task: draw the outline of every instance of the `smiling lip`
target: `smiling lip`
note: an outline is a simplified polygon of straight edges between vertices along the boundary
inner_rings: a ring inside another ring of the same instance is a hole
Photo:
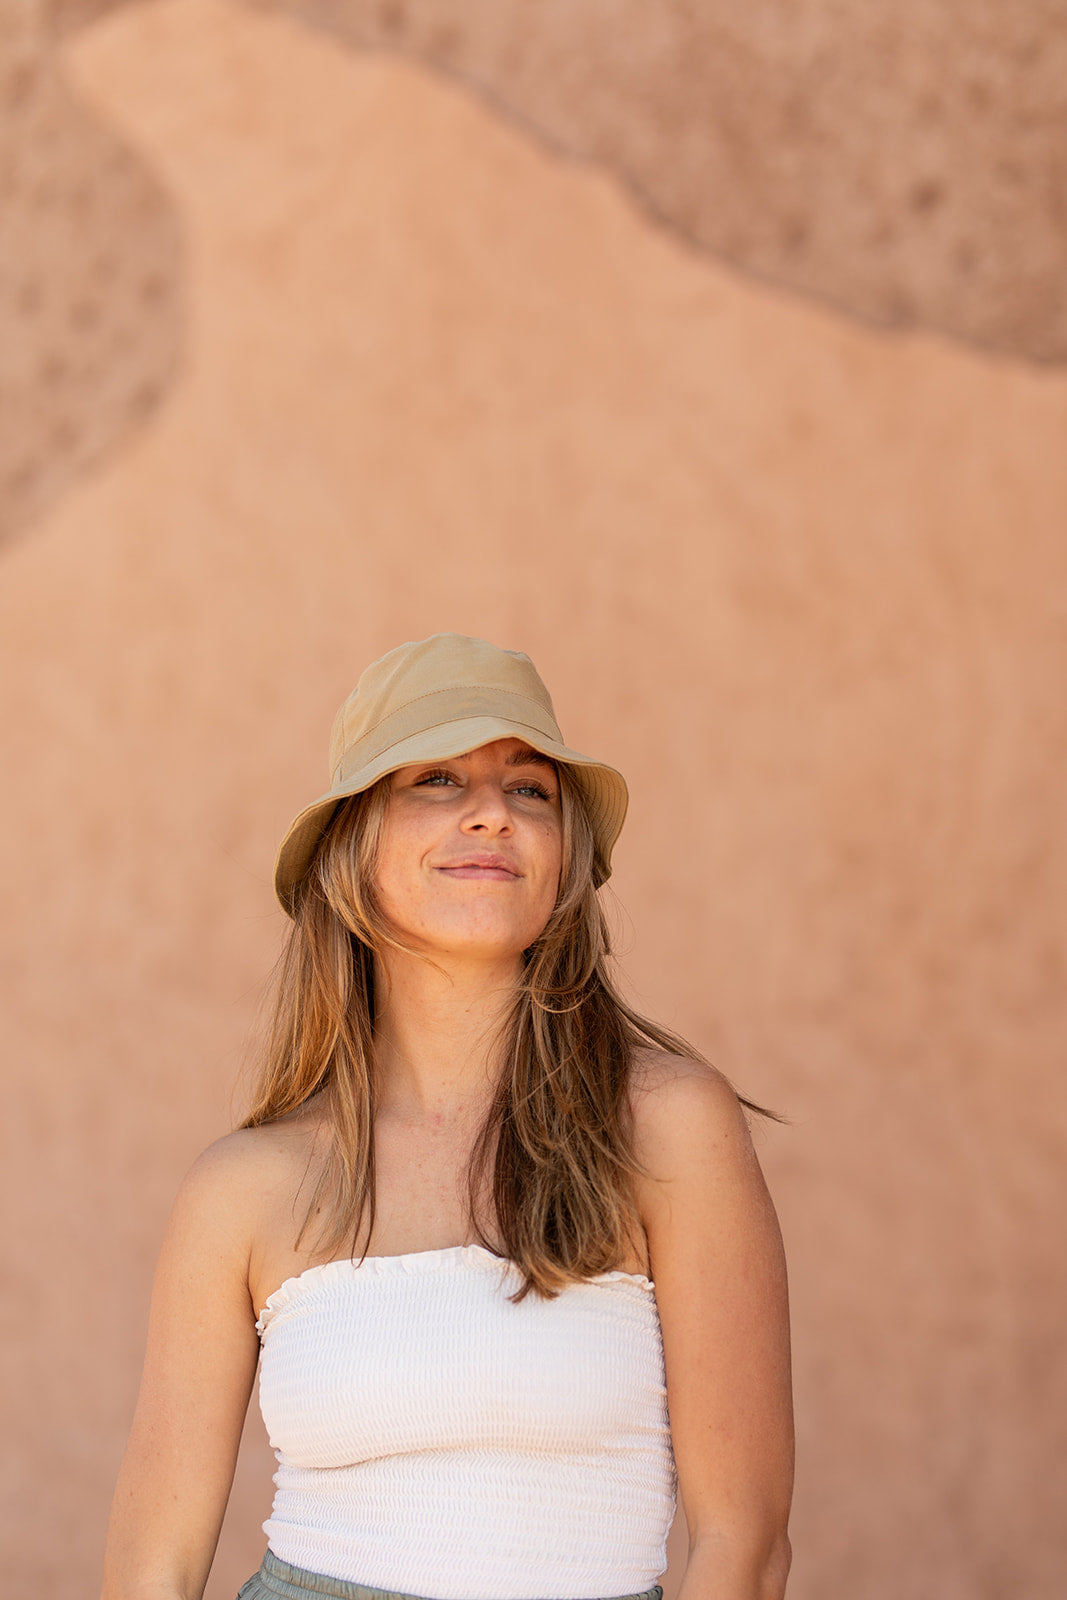
[[[494,855],[468,857],[442,866],[436,869],[454,878],[481,881],[513,881],[522,875],[502,857]]]

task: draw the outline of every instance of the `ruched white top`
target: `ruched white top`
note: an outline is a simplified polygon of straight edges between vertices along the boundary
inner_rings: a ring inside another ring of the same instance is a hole
[[[257,1325],[262,1343],[259,1401],[278,1460],[275,1503],[265,1529],[277,1558],[332,1577],[440,1600],[582,1600],[638,1593],[652,1586],[666,1566],[665,1545],[674,1506],[674,1469],[669,1436],[661,1338],[653,1285],[644,1277],[615,1272],[566,1287],[554,1301],[530,1294],[516,1305],[507,1298],[522,1282],[516,1267],[473,1245],[400,1256],[328,1263],[287,1281],[270,1297]]]

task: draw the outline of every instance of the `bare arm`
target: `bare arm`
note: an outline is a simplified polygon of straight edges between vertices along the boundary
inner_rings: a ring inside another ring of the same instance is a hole
[[[710,1069],[661,1057],[635,1107],[638,1154],[651,1174],[638,1188],[663,1332],[669,1408],[681,1498],[691,1541],[679,1600],[782,1600],[789,1568],[788,1515],[792,1489],[793,1443],[786,1275],[778,1225],[736,1096],[722,1078]]]
[[[153,1293],[145,1367],[132,1430],[116,1488],[108,1534],[102,1600],[201,1600],[231,1487],[241,1432],[256,1368],[258,1345],[248,1284],[249,1250],[247,1164],[240,1134],[213,1147],[196,1163],[180,1190],[164,1240]]]

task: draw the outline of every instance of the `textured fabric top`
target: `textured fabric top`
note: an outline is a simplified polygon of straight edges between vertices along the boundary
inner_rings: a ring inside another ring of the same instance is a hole
[[[438,1600],[582,1600],[637,1593],[652,1586],[664,1569],[666,1539],[674,1507],[674,1481],[659,1323],[652,1283],[642,1277],[616,1272],[565,1288],[554,1301],[530,1294],[517,1305],[507,1298],[522,1284],[518,1271],[478,1245],[399,1256],[327,1263],[289,1280],[269,1299],[257,1325],[262,1343],[259,1402],[278,1461],[274,1507],[265,1528],[272,1551],[283,1561],[337,1578]]]

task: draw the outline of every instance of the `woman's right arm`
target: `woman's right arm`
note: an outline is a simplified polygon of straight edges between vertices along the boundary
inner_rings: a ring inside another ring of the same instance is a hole
[[[153,1291],[145,1367],[132,1429],[116,1488],[107,1539],[102,1600],[201,1600],[225,1511],[259,1352],[248,1279],[252,1232],[250,1149],[247,1133],[222,1139],[202,1155],[183,1182],[166,1232]]]

